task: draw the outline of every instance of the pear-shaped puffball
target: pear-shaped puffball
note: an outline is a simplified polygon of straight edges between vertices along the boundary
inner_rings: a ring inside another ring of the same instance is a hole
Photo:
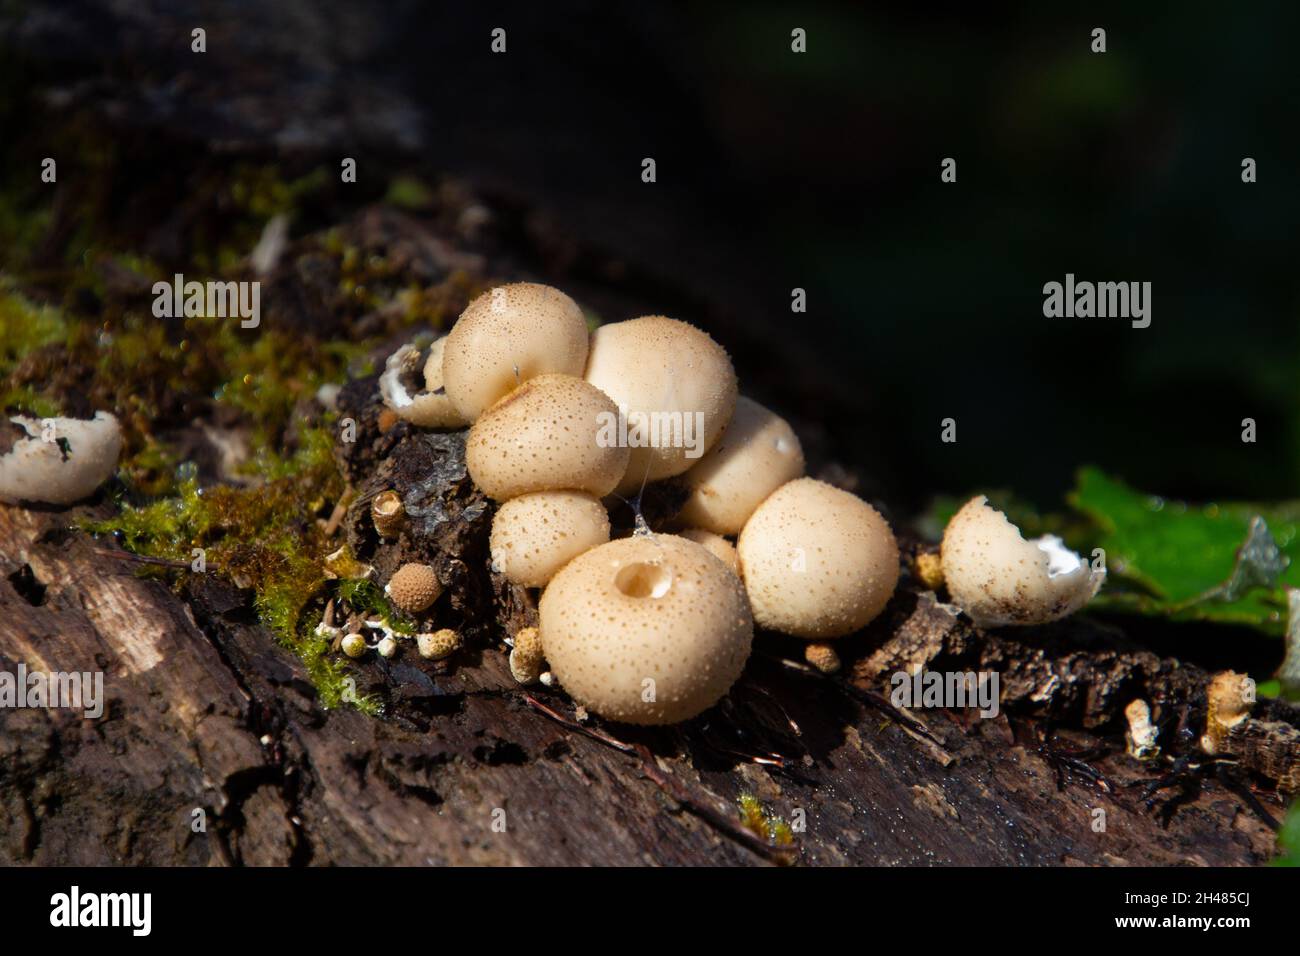
[[[966,503],[948,523],[941,545],[942,571],[951,597],[978,625],[989,626],[1041,624],[1063,618],[1087,604],[1099,589],[1105,578],[1105,569],[1093,569],[1077,555],[1065,548],[1060,539],[1050,535],[1026,542],[1019,530],[1002,513],[988,505],[986,497],[978,496]]]
[[[691,493],[678,516],[681,522],[724,535],[737,535],[760,503],[777,488],[803,474],[804,458],[800,442],[786,421],[747,397],[739,396],[732,419],[716,445],[682,476]]]
[[[601,440],[607,420],[618,417],[616,408],[606,395],[577,377],[547,374],[530,379],[483,414],[469,431],[465,457],[471,478],[488,496],[500,502],[534,491],[575,490],[602,497],[613,490],[626,468],[629,449]]]
[[[735,546],[723,536],[707,530],[696,528],[680,531],[680,536],[701,545],[721,560],[731,570],[739,576],[740,571],[739,560]]]
[[[541,374],[557,373],[582,377],[588,353],[588,330],[584,316],[575,302],[563,292],[543,284],[517,283],[497,287],[478,297],[466,308],[448,336],[442,362],[442,379],[448,396],[465,419],[470,422],[519,385]]]
[[[424,390],[412,393],[405,380],[414,375],[419,367],[419,352],[412,344],[403,345],[388,358],[379,386],[383,402],[400,417],[421,427],[442,428],[460,428],[470,422],[457,409],[443,390],[441,369],[446,336],[433,343],[423,368]]]
[[[391,578],[384,590],[398,608],[409,613],[418,613],[424,611],[437,600],[443,589],[433,568],[428,565],[417,563],[409,563],[400,567]]]
[[[668,724],[690,719],[720,700],[739,676],[750,653],[753,625],[748,602],[738,578],[702,546],[672,535],[639,535],[606,543],[574,559],[554,577],[540,600],[540,633],[546,659],[559,682],[579,704],[609,719],[636,724]]]
[[[716,443],[732,416],[737,396],[736,375],[726,351],[704,332],[684,322],[660,316],[649,316],[602,326],[592,334],[585,379],[611,397],[626,416],[627,444],[633,449],[619,493],[635,492],[643,483],[682,474]]]
[[[0,501],[11,503],[27,501],[66,505],[87,497],[116,471],[122,443],[121,429],[116,418],[108,412],[100,411],[90,420],[55,418],[40,420],[17,416],[9,420],[26,432],[29,437],[18,439],[8,453],[0,457]]]
[[[542,587],[566,564],[580,554],[609,540],[610,526],[608,514],[600,501],[589,494],[569,491],[547,491],[527,494],[511,499],[500,507],[493,519],[490,538],[490,549],[493,568],[512,582],[527,587]]]
[[[799,637],[821,640],[844,636],[864,626],[884,609],[895,589],[899,575],[899,552],[892,530],[876,510],[853,494],[808,477],[791,481],[772,493],[754,512],[739,537],[737,549],[756,624]]]

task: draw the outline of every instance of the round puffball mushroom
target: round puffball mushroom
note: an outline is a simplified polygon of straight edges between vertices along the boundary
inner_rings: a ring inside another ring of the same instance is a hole
[[[574,559],[554,577],[540,600],[540,634],[546,659],[554,675],[579,705],[613,720],[644,725],[676,723],[694,717],[720,700],[739,676],[751,650],[753,622],[741,581],[702,546],[673,535],[639,535],[606,543]]]
[[[734,573],[739,575],[740,571],[739,560],[735,546],[724,537],[711,531],[695,528],[680,531],[680,536],[701,545],[717,557]]]
[[[635,492],[644,481],[654,481],[683,473],[716,443],[731,418],[737,400],[737,380],[727,352],[706,333],[686,323],[661,316],[648,316],[602,326],[592,334],[585,379],[612,398],[626,416],[627,441],[632,453],[618,491],[623,494]]]
[[[787,422],[753,400],[739,396],[732,418],[716,445],[682,476],[691,492],[677,518],[684,523],[724,535],[737,535],[762,501],[778,487],[803,475],[804,459],[800,442]]]
[[[424,389],[413,394],[408,386],[408,381],[419,367],[419,352],[412,344],[403,345],[389,357],[379,383],[381,396],[386,406],[401,418],[421,427],[442,428],[459,428],[469,424],[469,420],[461,414],[443,390],[442,373],[442,361],[447,336],[433,342],[423,368]]]
[[[24,431],[28,437],[19,438],[8,452],[0,457],[0,501],[8,503],[27,501],[67,505],[89,496],[106,480],[115,473],[122,444],[122,435],[118,420],[108,412],[100,411],[90,420],[55,418],[40,420],[19,416],[11,417],[10,421]]]
[[[578,490],[600,497],[611,493],[625,471],[629,450],[601,439],[604,423],[617,416],[617,409],[607,396],[578,377],[546,374],[530,379],[484,413],[468,432],[465,461],[474,483],[492,499],[502,502],[535,491]]]
[[[813,640],[837,638],[862,628],[883,610],[894,591],[899,575],[899,550],[889,525],[874,508],[850,493],[813,479],[799,478],[780,487],[759,506],[744,527],[737,544],[742,575],[758,626]]]
[[[588,328],[581,310],[569,296],[549,286],[531,283],[516,283],[497,287],[473,300],[448,335],[442,361],[442,381],[447,394],[465,420],[471,422],[520,384],[548,372],[582,377],[588,353]]]
[[[944,580],[952,600],[980,626],[1037,625],[1060,619],[1085,606],[1102,586],[1106,570],[1093,568],[1076,554],[1065,548],[1061,539],[1050,535],[1027,541],[1003,513],[988,505],[984,495],[971,499],[953,516],[944,532],[940,554]]]
[[[425,610],[436,601],[442,591],[442,587],[433,568],[428,565],[416,563],[408,563],[399,568],[384,588],[385,592],[398,608],[408,613],[419,613]]]
[[[589,494],[569,491],[547,491],[522,495],[504,503],[493,518],[490,537],[490,550],[493,568],[513,583],[526,587],[543,587],[566,564],[580,554],[609,540],[610,526],[608,514],[600,501]]]

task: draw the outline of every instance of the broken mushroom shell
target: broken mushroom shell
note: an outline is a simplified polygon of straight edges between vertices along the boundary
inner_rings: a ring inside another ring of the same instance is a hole
[[[419,614],[435,602],[442,592],[442,587],[433,568],[428,565],[417,563],[408,563],[399,568],[385,587],[384,591],[398,608],[408,613]]]
[[[662,316],[647,316],[602,326],[593,333],[584,378],[614,400],[626,421],[631,454],[617,491],[623,495],[635,491],[644,483],[682,474],[694,465],[718,440],[732,416],[737,401],[737,379],[727,352],[703,331],[687,323]]]
[[[943,577],[952,600],[980,626],[1035,625],[1062,619],[1086,605],[1099,590],[1107,572],[1093,568],[1078,555],[1066,548],[1060,538],[1050,535],[1027,541],[1003,513],[989,505],[985,496],[977,496],[965,504],[949,522],[943,537],[940,553]]]
[[[42,419],[13,416],[9,420],[25,432],[0,459],[0,501],[12,504],[25,501],[67,505],[87,497],[115,473],[122,444],[121,429],[116,416],[100,410],[89,420],[58,417]]]
[[[490,497],[500,502],[536,491],[575,490],[602,497],[614,489],[626,467],[629,450],[600,440],[602,416],[618,414],[610,398],[581,379],[569,375],[545,374],[525,382],[482,415],[469,431],[466,448],[466,465],[475,484]]]
[[[557,373],[582,377],[588,353],[588,331],[585,318],[574,300],[556,288],[536,283],[515,283],[497,287],[472,300],[447,337],[442,363],[442,380],[447,394],[465,420],[470,423],[517,386],[542,374]]]
[[[385,370],[379,381],[381,397],[385,405],[400,418],[422,427],[439,428],[459,428],[469,424],[469,420],[461,414],[442,389],[442,360],[446,337],[434,341],[423,367],[424,389],[412,392],[412,381],[420,366],[420,352],[411,344],[403,345],[388,358]]]
[[[386,490],[377,495],[372,501],[371,510],[373,524],[381,537],[390,539],[398,537],[405,522],[405,510],[400,496],[396,491]]]
[[[505,502],[493,518],[490,537],[490,550],[493,569],[513,583],[526,587],[543,587],[564,565],[580,554],[609,540],[610,526],[608,513],[599,500],[587,493],[568,491],[547,491],[525,494]]]
[[[1232,729],[1248,717],[1255,702],[1255,685],[1248,675],[1231,671],[1216,673],[1206,688],[1207,706],[1206,730],[1201,739],[1201,747],[1208,755],[1215,755],[1222,751],[1225,742]]]
[[[759,506],[744,527],[737,544],[743,578],[758,626],[813,640],[837,638],[862,628],[883,610],[895,590],[899,575],[899,549],[889,525],[875,509],[853,494],[812,478],[800,478],[781,486]]]
[[[734,414],[717,444],[684,474],[683,480],[691,492],[678,516],[680,521],[720,534],[735,535],[767,496],[785,483],[801,476],[804,470],[804,457],[799,440],[787,422],[758,403],[741,395],[736,402]]]
[[[545,658],[538,628],[529,627],[521,629],[514,637],[514,645],[509,656],[509,664],[512,676],[518,683],[525,685],[536,683],[540,678]]]
[[[614,540],[575,558],[554,577],[539,602],[540,634],[549,668],[577,703],[609,719],[640,725],[671,724],[694,717],[720,700],[739,676],[750,653],[754,625],[741,581],[703,547],[678,536],[654,534]]]

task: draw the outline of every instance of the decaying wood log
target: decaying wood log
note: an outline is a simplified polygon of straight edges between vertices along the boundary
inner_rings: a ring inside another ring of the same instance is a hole
[[[1153,772],[1123,755],[1115,733],[1089,733],[1114,723],[1113,683],[1173,700],[1190,669],[1136,650],[1102,649],[1109,637],[1082,620],[1030,650],[953,620],[929,593],[905,586],[883,620],[845,646],[858,661],[848,680],[824,677],[791,660],[796,649],[769,635],[725,704],[680,728],[646,730],[578,720],[562,691],[513,683],[496,628],[486,627],[450,662],[374,658],[358,668],[360,689],[384,691],[388,714],[377,720],[348,707],[323,711],[300,663],[256,622],[245,595],[215,575],[187,575],[178,592],[103,554],[104,545],[66,528],[75,512],[0,508],[0,655],[5,669],[104,670],[109,704],[98,722],[62,710],[0,711],[0,861],[7,863],[366,864],[370,863],[687,864],[1259,863],[1273,853],[1273,833],[1231,793],[1210,785],[1164,825],[1138,801],[1136,785]],[[889,688],[870,674],[894,667],[909,646],[929,644],[961,660],[1004,665],[1006,701],[996,720],[969,720],[961,713],[917,710],[923,733],[895,719],[881,703]],[[795,828],[789,849],[746,831],[738,798],[747,794]],[[1101,742],[1111,746],[1092,762],[1098,778],[1074,772],[1058,753],[1086,751]],[[1043,745],[1036,734],[1049,714],[1071,730]],[[442,437],[406,435],[436,453]],[[207,833],[191,830],[196,808],[207,814]],[[1105,832],[1094,830],[1096,809],[1105,810]]]

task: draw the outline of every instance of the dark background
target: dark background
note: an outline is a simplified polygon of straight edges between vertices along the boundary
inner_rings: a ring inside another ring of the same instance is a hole
[[[655,309],[705,324],[734,352],[743,389],[802,421],[823,421],[840,458],[869,475],[870,489],[906,511],[921,508],[932,494],[1003,486],[1055,507],[1080,464],[1095,463],[1150,491],[1202,499],[1294,497],[1300,461],[1294,224],[1300,211],[1294,44],[1300,33],[1300,5],[1028,6],[991,11],[974,4],[926,4],[893,11],[812,3],[697,5],[170,2],[59,4],[0,1],[6,99],[7,174],[70,108],[94,107],[137,135],[160,170],[183,165],[187,155],[272,155],[299,165],[359,158],[359,198],[377,198],[393,171],[464,176],[496,201],[536,210],[557,233],[616,257],[628,271],[605,275],[578,254],[541,260],[534,271],[580,295],[603,284],[634,280]],[[1044,319],[1041,286],[1070,272],[1080,279],[1153,282],[1153,325],[1138,331],[1122,320]],[[295,233],[327,222],[337,209],[321,209],[294,224]],[[189,29],[208,29],[208,54],[189,53]],[[790,316],[790,289],[807,289],[808,314]],[[489,31],[507,29],[508,54],[491,55]],[[940,160],[957,158],[958,183],[940,184]],[[1258,184],[1240,182],[1242,157],[1258,160]],[[939,442],[942,418],[957,419],[958,444]],[[1090,30],[1107,29],[1108,53],[1090,53]],[[1258,444],[1240,442],[1242,418],[1258,420]],[[808,53],[790,52],[790,30],[807,29]],[[658,183],[641,183],[640,160],[657,159]],[[130,217],[132,188],[124,182],[115,209]]]

